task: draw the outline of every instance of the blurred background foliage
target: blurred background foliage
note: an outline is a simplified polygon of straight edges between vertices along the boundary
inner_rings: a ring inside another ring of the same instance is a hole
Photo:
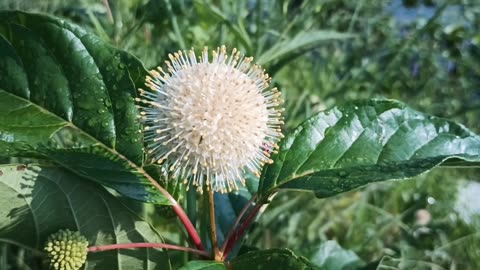
[[[169,52],[194,47],[199,51],[205,46],[215,47],[222,44],[239,49],[257,59],[273,77],[273,84],[281,89],[286,102],[286,133],[314,113],[346,101],[363,98],[384,97],[398,99],[421,111],[455,120],[480,134],[480,1],[476,0],[290,0],[269,1],[249,0],[0,0],[0,9],[17,9],[54,15],[75,22],[108,42],[137,56],[149,69],[162,64]],[[245,243],[252,248],[288,247],[320,264],[329,265],[320,259],[322,252],[338,252],[340,262],[327,269],[480,269],[480,170],[437,169],[410,181],[380,183],[328,199],[316,199],[312,193],[280,192],[254,227]],[[8,252],[15,256],[0,256],[0,269],[31,269],[24,261],[24,251],[2,244],[0,251],[4,255]],[[175,239],[177,234],[170,228],[165,234],[167,239]]]

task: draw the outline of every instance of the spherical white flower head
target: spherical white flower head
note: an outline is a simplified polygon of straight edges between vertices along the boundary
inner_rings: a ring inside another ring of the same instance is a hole
[[[141,118],[144,125],[145,140],[147,147],[147,152],[153,161],[163,165],[165,171],[175,178],[181,178],[186,184],[190,179],[201,193],[204,186],[215,191],[225,192],[238,189],[238,182],[245,186],[244,174],[245,167],[258,175],[264,163],[271,162],[270,152],[278,147],[276,143],[282,135],[280,127],[283,123],[280,95],[276,88],[269,88],[270,77],[258,66],[251,63],[254,58],[245,58],[234,48],[229,56],[223,46],[212,52],[213,56],[210,63],[207,47],[204,49],[198,61],[193,50],[169,54],[170,61],[166,61],[167,71],[158,68],[150,72],[151,76],[147,76],[146,81],[148,91],[139,89],[141,97],[136,100],[140,102]]]

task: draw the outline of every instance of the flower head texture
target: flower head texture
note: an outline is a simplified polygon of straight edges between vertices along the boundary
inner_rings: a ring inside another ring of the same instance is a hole
[[[137,98],[141,112],[140,118],[144,125],[144,136],[148,154],[153,161],[163,165],[164,172],[187,183],[191,180],[200,193],[205,188],[221,192],[227,192],[238,189],[238,183],[245,185],[244,173],[247,169],[258,175],[263,165],[271,162],[270,153],[278,148],[277,141],[282,137],[281,128],[283,122],[280,93],[277,89],[269,87],[270,78],[260,66],[252,64],[253,58],[244,57],[234,48],[229,55],[223,46],[212,51],[211,61],[208,49],[204,49],[198,59],[194,51],[180,51],[169,55],[170,61],[166,61],[166,70],[159,68],[150,72],[146,79],[147,90],[139,89],[141,98]]]
[[[65,230],[60,230],[57,232],[50,235],[44,249],[48,254],[51,269],[60,270],[76,270],[81,268],[84,263],[85,263],[88,251],[88,240],[78,232],[74,232],[67,229]]]

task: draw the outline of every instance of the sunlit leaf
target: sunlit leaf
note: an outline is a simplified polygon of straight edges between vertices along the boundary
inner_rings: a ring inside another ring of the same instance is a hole
[[[374,182],[392,179],[405,179],[427,171],[451,159],[451,164],[467,166],[480,163],[480,137],[476,135],[461,125],[447,120],[423,114],[408,107],[402,103],[390,100],[371,100],[354,102],[319,113],[307,120],[281,142],[279,153],[273,156],[274,163],[265,167],[260,180],[259,191],[262,195],[269,194],[281,188],[312,190],[320,197],[328,197]]]
[[[78,27],[59,19],[42,15],[3,11],[0,16],[0,156],[43,156],[51,159],[80,175],[111,187],[125,195],[139,200],[167,204],[165,198],[158,194],[139,168],[143,161],[143,141],[134,100],[136,96],[136,88],[142,86],[146,72],[141,63],[134,57],[107,44]]]

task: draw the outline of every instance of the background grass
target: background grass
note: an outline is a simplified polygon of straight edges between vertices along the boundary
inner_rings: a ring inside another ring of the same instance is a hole
[[[480,134],[480,2],[476,0],[459,0],[453,1],[417,0],[291,0],[268,1],[254,0],[109,0],[1,0],[0,9],[17,9],[45,13],[65,18],[78,24],[118,47],[136,55],[150,68],[161,65],[169,52],[194,47],[199,51],[203,46],[216,47],[223,44],[237,48],[258,60],[273,77],[273,84],[281,89],[285,100],[287,132],[314,113],[346,101],[363,98],[383,97],[399,99],[422,111],[455,120]],[[380,261],[389,269],[480,269],[480,199],[479,169],[464,170],[438,169],[414,180],[375,184],[334,198],[318,200],[310,193],[281,192],[258,222],[247,240],[248,245],[261,248],[288,247],[307,257],[313,257],[322,242],[333,239],[346,249],[352,250],[365,262],[364,269],[376,269]],[[25,251],[2,244],[0,248],[0,269],[35,269],[32,263],[25,264]]]

